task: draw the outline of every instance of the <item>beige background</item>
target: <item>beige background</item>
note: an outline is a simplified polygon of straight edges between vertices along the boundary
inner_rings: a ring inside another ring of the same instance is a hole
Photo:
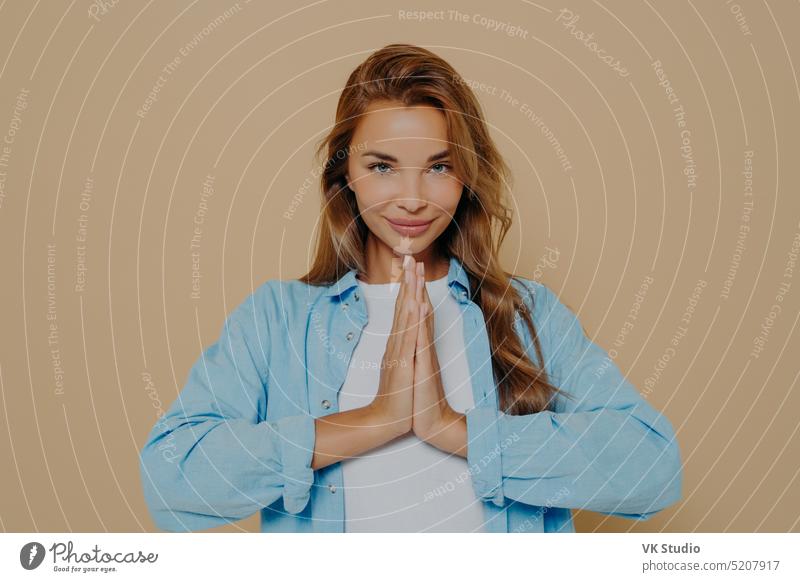
[[[8,0],[0,4],[0,140],[0,189],[0,233],[3,251],[0,448],[2,467],[1,526],[4,531],[153,531],[140,488],[137,454],[159,413],[173,401],[202,349],[217,339],[225,315],[267,278],[296,278],[308,266],[319,198],[311,147],[332,123],[337,97],[350,71],[371,52],[391,42],[421,43],[447,59],[477,88],[495,139],[514,170],[515,223],[502,252],[505,268],[548,283],[577,313],[589,335],[607,350],[617,349],[615,361],[652,403],[667,414],[678,431],[685,466],[684,501],[644,524],[578,511],[578,531],[800,531],[798,349],[800,266],[791,264],[792,243],[800,243],[798,84],[800,5],[794,2],[656,1],[634,2],[457,2],[466,23],[444,11],[443,19],[421,22],[401,17],[399,10],[438,9],[432,3],[272,2],[109,2]],[[655,378],[699,281],[706,284],[672,357]],[[192,298],[192,220],[203,213],[199,251],[200,293]],[[623,77],[574,35],[586,33],[629,72]],[[636,320],[625,326],[645,278],[653,277]],[[157,102],[138,115],[160,74],[164,75]],[[677,101],[672,104],[652,63],[659,60]],[[746,151],[752,151],[752,197],[745,194]],[[258,514],[225,529],[258,531]],[[203,183],[210,174],[214,191],[203,210]],[[580,18],[566,28],[564,6]],[[674,108],[683,106],[685,128],[679,127]],[[781,313],[769,315],[782,289]],[[758,338],[766,338],[761,353],[752,354]]]

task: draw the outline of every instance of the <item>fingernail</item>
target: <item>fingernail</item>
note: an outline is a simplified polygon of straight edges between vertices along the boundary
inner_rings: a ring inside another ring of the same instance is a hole
[[[403,268],[406,269],[407,269],[410,262],[412,260],[410,255],[404,255],[403,264]]]

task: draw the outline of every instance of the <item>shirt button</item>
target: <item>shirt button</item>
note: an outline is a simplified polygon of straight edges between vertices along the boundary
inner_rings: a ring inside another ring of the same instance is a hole
[[[360,299],[359,293],[355,291],[354,296],[355,301],[359,301]]]
[[[326,400],[322,400],[321,405],[322,403],[323,408],[328,409],[330,408],[331,404],[329,400],[325,399]]]
[[[344,310],[348,309],[349,305],[348,303],[344,303],[342,306],[342,310]]]
[[[330,484],[329,483],[328,488],[331,493],[335,493],[336,489],[336,486],[332,484]]]
[[[351,341],[354,336],[353,332],[348,332],[346,336],[347,341]]]

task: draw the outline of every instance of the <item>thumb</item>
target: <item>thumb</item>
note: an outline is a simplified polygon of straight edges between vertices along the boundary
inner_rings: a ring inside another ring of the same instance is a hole
[[[426,349],[429,341],[428,334],[428,321],[427,317],[429,310],[428,305],[424,302],[419,305],[420,313],[417,338],[417,353],[424,352]]]

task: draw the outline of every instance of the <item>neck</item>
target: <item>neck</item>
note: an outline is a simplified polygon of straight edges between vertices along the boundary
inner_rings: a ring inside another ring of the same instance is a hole
[[[377,239],[370,233],[368,237],[365,250],[367,271],[365,277],[358,276],[360,280],[370,284],[382,284],[400,281],[404,254],[397,253]],[[449,270],[449,260],[436,252],[433,244],[423,251],[411,254],[415,261],[425,263],[425,281],[432,281],[446,276]]]

